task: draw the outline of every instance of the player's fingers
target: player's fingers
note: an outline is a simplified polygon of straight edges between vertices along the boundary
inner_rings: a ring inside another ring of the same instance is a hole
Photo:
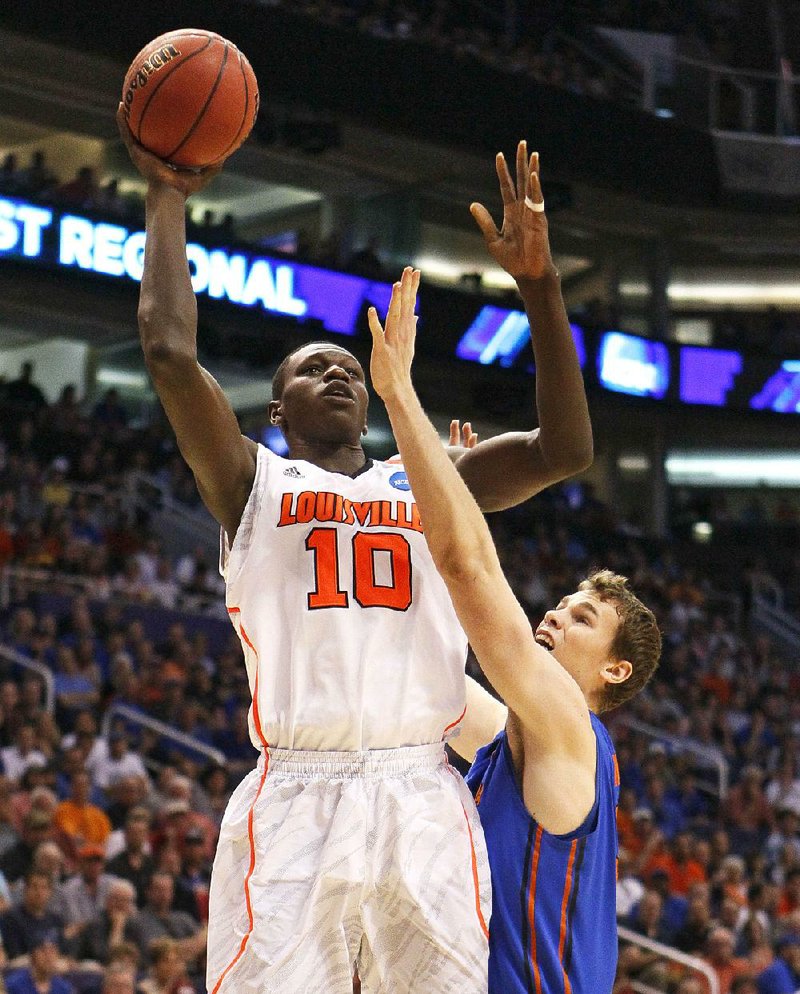
[[[459,421],[455,419],[450,421],[449,440],[449,446],[457,446],[459,443],[459,434],[460,430]]]
[[[406,267],[403,271],[401,279],[401,313],[404,318],[408,318],[413,314],[415,293],[414,286],[414,279],[412,267]]]
[[[384,335],[383,327],[378,317],[376,308],[373,306],[369,308],[367,313],[368,321],[374,344],[382,344]]]
[[[391,319],[396,319],[399,314],[402,296],[401,293],[401,282],[398,281],[392,284],[392,291],[386,317],[386,324],[388,325]]]
[[[503,152],[498,152],[496,158],[496,170],[500,186],[500,191],[504,205],[515,202],[515,189]]]
[[[134,139],[127,122],[124,109],[124,105],[120,102],[116,114],[116,119],[119,133],[123,142],[129,149],[133,147],[135,143]]]
[[[529,177],[529,196],[534,203],[542,203],[544,200],[539,177],[536,173],[531,173]]]
[[[519,202],[523,201],[526,194],[527,178],[528,174],[527,165],[527,142],[524,140],[520,140],[517,147],[516,160],[516,198]]]
[[[496,240],[499,236],[499,232],[488,210],[482,204],[474,203],[470,207],[470,212],[478,225],[486,241],[489,242]]]

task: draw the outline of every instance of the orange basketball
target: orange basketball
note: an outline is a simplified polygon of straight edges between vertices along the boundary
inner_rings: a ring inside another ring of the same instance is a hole
[[[122,100],[128,125],[134,137],[140,144],[163,160],[181,168],[201,168],[217,164],[241,146],[251,131],[257,114],[259,99],[257,82],[250,63],[234,44],[217,34],[200,29],[182,29],[161,35],[145,46],[132,62],[125,77]]]

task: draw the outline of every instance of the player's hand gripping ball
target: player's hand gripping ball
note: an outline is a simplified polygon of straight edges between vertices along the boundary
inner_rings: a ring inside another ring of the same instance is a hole
[[[234,44],[217,34],[200,29],[181,29],[161,35],[142,49],[132,62],[125,77],[122,100],[128,126],[134,138],[146,149],[173,166],[186,169],[202,169],[219,164],[240,147],[251,131],[258,111],[259,96],[257,82],[250,63]]]

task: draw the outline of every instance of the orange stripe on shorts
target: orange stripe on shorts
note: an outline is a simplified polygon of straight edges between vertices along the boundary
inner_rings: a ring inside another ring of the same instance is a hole
[[[238,607],[228,608],[229,615],[239,615],[239,633],[241,638],[253,652],[256,658],[256,671],[253,698],[253,715],[257,733],[265,751],[265,759],[264,768],[256,794],[248,812],[248,834],[250,850],[250,862],[244,882],[244,893],[248,919],[248,929],[243,937],[237,952],[222,972],[212,990],[211,994],[217,994],[224,979],[243,955],[254,927],[254,922],[249,884],[256,865],[256,855],[254,833],[254,809],[262,790],[268,773],[269,761],[268,744],[263,734],[258,709],[258,693],[259,655],[241,623],[241,613]]]
[[[443,741],[448,732],[457,726],[463,719],[466,713],[467,705],[465,704],[463,711],[457,719],[446,726],[442,734]]]

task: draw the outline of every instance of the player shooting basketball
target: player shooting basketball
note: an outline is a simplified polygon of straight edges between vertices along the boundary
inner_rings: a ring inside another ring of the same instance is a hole
[[[489,976],[489,994],[611,994],[617,958],[616,883],[618,773],[611,739],[596,715],[630,698],[648,681],[659,661],[660,637],[654,616],[629,590],[626,579],[604,570],[590,577],[546,615],[535,633],[504,577],[490,534],[477,504],[444,453],[412,387],[410,372],[415,336],[414,306],[420,273],[407,269],[393,291],[384,333],[374,309],[369,314],[374,343],[371,365],[372,383],[384,401],[424,525],[429,550],[445,582],[479,664],[508,705],[508,710],[474,684],[461,736],[453,740],[453,747],[473,764],[467,779],[477,798],[488,849],[493,884]],[[535,205],[542,198],[534,175],[526,199]]]
[[[146,249],[139,314],[143,350],[153,382],[207,507],[223,527],[227,609],[242,642],[253,697],[249,732],[259,755],[258,766],[236,790],[224,816],[210,889],[208,987],[210,994],[249,990],[265,994],[350,994],[353,966],[357,964],[363,991],[402,994],[422,991],[478,994],[486,989],[490,890],[484,843],[474,804],[462,781],[446,764],[442,745],[465,711],[464,670],[467,642],[427,549],[402,466],[372,463],[361,447],[369,401],[363,368],[351,353],[331,343],[311,343],[288,356],[276,374],[268,414],[287,439],[290,456],[284,460],[242,435],[224,393],[196,358],[197,311],[186,258],[184,204],[210,177],[173,171],[133,142],[120,112],[120,130],[134,162],[148,181]],[[591,434],[580,373],[557,279],[539,273],[541,256],[549,257],[546,230],[535,213],[521,210],[503,159],[497,167],[510,224],[489,247],[517,280],[534,332],[539,430],[508,434],[457,454],[457,468],[486,509],[506,508],[585,466],[591,458]],[[525,185],[529,159],[521,142],[516,169]]]

